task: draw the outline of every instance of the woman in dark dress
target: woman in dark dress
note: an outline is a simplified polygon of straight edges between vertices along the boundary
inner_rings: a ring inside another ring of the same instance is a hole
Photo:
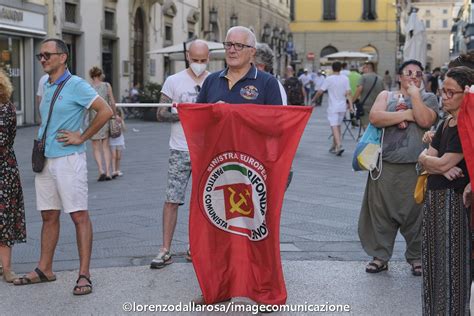
[[[470,315],[470,294],[471,286],[470,263],[470,239],[469,214],[463,202],[463,192],[469,181],[469,177],[466,166],[457,127],[457,120],[459,111],[464,98],[464,87],[474,84],[474,70],[466,67],[454,67],[447,72],[442,91],[443,109],[450,114],[445,123],[440,125],[436,132],[428,149],[422,152],[419,157],[419,162],[429,174],[423,214],[422,264],[423,268],[423,315]]]
[[[7,75],[2,71],[0,71],[0,193],[0,233],[0,257],[3,268],[3,276],[4,280],[10,283],[17,277],[11,270],[11,251],[14,244],[26,242],[26,237],[25,214],[22,189],[15,154],[13,149],[14,139],[16,135],[16,108],[10,100],[13,88]]]

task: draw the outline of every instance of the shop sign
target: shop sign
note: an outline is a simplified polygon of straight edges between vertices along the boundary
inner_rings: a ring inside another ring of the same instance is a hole
[[[24,21],[23,20],[23,12],[21,11],[16,10],[7,8],[6,7],[2,7],[0,10],[0,18],[3,19],[10,20],[16,22]]]

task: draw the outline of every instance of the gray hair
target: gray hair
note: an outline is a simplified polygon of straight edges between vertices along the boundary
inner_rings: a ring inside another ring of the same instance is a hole
[[[227,39],[230,33],[235,32],[239,32],[246,33],[247,35],[247,42],[246,44],[254,48],[255,48],[256,44],[256,37],[254,33],[248,28],[243,26],[234,26],[236,27],[232,27],[227,31],[226,38]]]
[[[255,63],[258,64],[264,65],[264,70],[267,72],[272,72],[273,70],[274,53],[273,52],[269,45],[265,43],[257,43],[256,46]]]

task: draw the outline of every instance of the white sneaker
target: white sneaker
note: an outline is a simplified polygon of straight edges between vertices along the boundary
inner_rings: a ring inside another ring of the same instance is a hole
[[[173,263],[171,253],[166,249],[161,249],[161,250],[157,256],[153,259],[150,265],[150,268],[155,269],[159,269],[164,267],[169,264]]]

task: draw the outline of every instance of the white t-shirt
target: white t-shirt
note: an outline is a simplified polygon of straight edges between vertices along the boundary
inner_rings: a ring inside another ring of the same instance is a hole
[[[298,79],[301,81],[303,86],[305,87],[311,80],[311,75],[309,73],[307,74],[304,73],[300,75]]]
[[[282,105],[287,105],[287,95],[285,90],[283,86],[280,81],[278,81],[280,92],[282,100]]]
[[[44,86],[50,75],[46,74],[42,76],[39,81],[38,84],[37,94],[35,95],[42,97],[44,92]]]
[[[161,92],[170,98],[171,98],[173,103],[195,103],[200,89],[196,88],[198,85],[187,72],[186,69],[168,77],[164,83]],[[171,149],[182,151],[189,151],[181,123],[180,121],[171,123],[171,132],[169,144]],[[173,107],[172,112],[177,114],[177,109]],[[206,72],[205,77],[210,73]]]
[[[347,91],[350,91],[350,86],[348,77],[340,74],[336,74],[332,75],[325,79],[324,83],[322,85],[321,90],[328,91],[329,99],[329,103],[327,111],[329,113],[345,112],[347,108],[346,103],[346,95]]]
[[[347,76],[351,75],[350,74],[350,71],[345,69],[343,70],[342,71],[341,69],[340,74]]]

